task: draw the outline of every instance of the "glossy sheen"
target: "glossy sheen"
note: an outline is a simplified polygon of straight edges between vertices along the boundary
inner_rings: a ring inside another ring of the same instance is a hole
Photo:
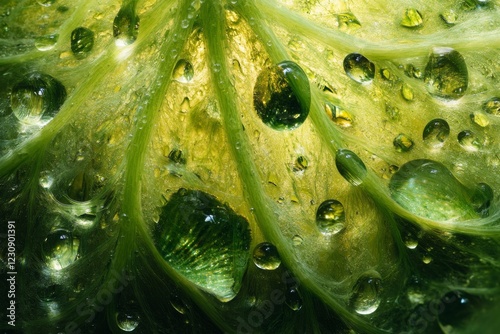
[[[270,127],[276,130],[290,130],[298,127],[305,121],[309,113],[311,97],[309,81],[305,73],[296,63],[289,61],[285,61],[277,65],[263,70],[259,75],[255,84],[253,97],[254,107],[258,115],[263,122]]]
[[[166,205],[162,208],[160,218],[154,236],[157,249],[166,261],[181,274],[194,283],[224,301],[232,299],[240,289],[242,277],[246,269],[249,257],[250,232],[248,223],[245,218],[238,215],[228,206],[209,194],[194,190],[181,189],[173,194]]]
[[[367,174],[366,166],[358,156],[353,152],[349,150],[345,149],[341,149],[337,151],[335,161],[337,169],[342,176],[350,183],[355,186],[361,185]]]
[[[281,262],[278,252],[276,248],[272,243],[265,242],[256,246],[253,252],[253,260],[255,265],[259,268],[265,270],[275,270],[280,266]]]
[[[468,85],[468,68],[462,55],[454,49],[441,47],[443,48],[434,48],[425,67],[424,78],[428,90],[431,95],[445,99],[458,99],[465,95]]]
[[[399,170],[393,175],[390,181],[389,186],[392,198],[403,207],[415,215],[438,221],[476,218],[477,215],[469,199],[469,190],[462,185],[443,164],[435,161],[424,159],[411,161],[401,166]]]
[[[14,85],[11,92],[11,107],[14,114],[20,121],[27,123],[35,123],[43,117],[53,117],[57,112],[64,102],[66,98],[66,90],[63,84],[51,76],[43,73],[36,72],[27,75],[19,82]]]
[[[346,74],[353,80],[359,83],[369,83],[373,80],[375,73],[375,65],[365,57],[362,54],[353,53],[348,55],[344,58],[343,65]]]

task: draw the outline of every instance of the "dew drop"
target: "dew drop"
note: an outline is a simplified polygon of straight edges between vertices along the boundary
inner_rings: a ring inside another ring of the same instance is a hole
[[[480,142],[472,131],[468,130],[463,130],[465,131],[461,131],[457,136],[457,139],[459,143],[465,150],[473,152],[478,151],[481,146]]]
[[[258,245],[254,248],[253,255],[253,260],[255,265],[259,268],[265,270],[275,270],[280,266],[281,262],[278,252],[276,248],[273,244],[267,242],[263,242]]]
[[[404,134],[400,134],[393,139],[393,144],[397,152],[407,152],[411,150],[413,148],[414,144],[413,140],[408,136]]]
[[[471,114],[470,115],[471,121],[481,127],[485,127],[489,125],[491,123],[486,115],[479,112],[475,112]]]
[[[405,244],[408,249],[415,249],[418,245],[418,240],[414,239],[410,237],[406,237],[404,241]]]
[[[452,48],[441,47],[439,48],[434,48],[430,56],[424,72],[424,80],[431,95],[445,99],[460,99],[465,93],[468,86],[468,73],[467,66],[464,59],[461,54]]]
[[[42,172],[40,177],[39,180],[39,184],[42,188],[47,189],[48,189],[51,187],[54,182],[54,181],[53,177],[49,174],[45,172],[45,173]]]
[[[373,80],[375,73],[375,65],[361,54],[351,53],[344,58],[343,65],[345,71],[348,76],[353,80],[359,83],[369,83]]]
[[[345,214],[344,207],[339,201],[332,199],[325,201],[319,205],[316,214],[316,223],[320,231],[325,234],[337,234],[345,228]]]
[[[179,297],[175,295],[173,295],[170,299],[170,303],[175,310],[180,314],[186,314],[188,310],[188,308],[184,301]]]
[[[401,93],[403,98],[407,101],[412,101],[414,98],[414,94],[412,89],[411,86],[405,83],[403,83],[401,89]]]
[[[135,330],[139,325],[140,321],[140,317],[137,311],[136,311],[132,309],[130,310],[120,310],[120,311],[116,313],[116,322],[118,327],[123,331],[127,332],[131,332]]]
[[[97,219],[96,215],[92,214],[82,214],[76,218],[75,223],[76,226],[84,230],[86,230],[90,229],[96,225]]]
[[[493,189],[489,185],[485,183],[479,183],[475,188],[472,195],[471,200],[474,207],[477,213],[482,217],[487,217],[489,214],[489,210],[492,200],[493,202],[494,196]]]
[[[293,164],[292,169],[295,172],[301,172],[305,171],[308,167],[308,159],[303,156],[299,156],[295,161]]]
[[[297,247],[298,246],[302,245],[303,243],[303,238],[299,235],[294,235],[292,238],[292,242],[293,246]]]
[[[94,32],[87,28],[83,27],[78,27],[72,31],[71,36],[71,49],[73,53],[77,59],[82,59],[87,57],[92,50],[94,45]]]
[[[33,124],[37,122],[44,116],[53,117],[57,112],[64,102],[66,98],[66,90],[62,83],[50,76],[42,73],[32,73],[25,76],[22,81],[15,84],[12,89],[11,96],[11,107],[18,120],[24,123]]]
[[[172,162],[178,164],[184,164],[186,163],[186,159],[182,150],[178,149],[173,149],[169,152],[168,157],[168,159]]]
[[[382,282],[379,274],[375,272],[371,272],[361,276],[354,285],[350,299],[350,304],[354,311],[359,314],[366,315],[371,314],[376,311],[379,306],[381,301],[380,294]]]
[[[345,12],[347,13],[342,13],[337,15],[338,25],[340,30],[344,31],[357,29],[361,27],[361,24],[354,14],[350,12]]]
[[[337,151],[335,160],[337,169],[342,176],[346,180],[353,185],[356,186],[361,185],[367,174],[366,167],[360,158],[353,152],[349,150],[345,149],[341,149]]]
[[[500,98],[496,97],[494,97],[484,102],[483,106],[483,110],[489,114],[497,116],[500,116]]]
[[[120,9],[118,13],[115,17],[113,21],[113,36],[115,39],[115,44],[118,46],[126,46],[132,44],[137,39],[139,28],[140,19],[136,14],[133,6],[128,5]]]
[[[194,75],[194,70],[192,64],[188,61],[184,59],[180,59],[175,66],[172,76],[173,79],[181,83],[187,83],[191,81],[193,79]]]
[[[429,122],[425,127],[423,131],[423,140],[425,144],[433,148],[438,148],[443,146],[445,141],[449,137],[450,129],[449,124],[445,120],[441,119],[434,119]]]
[[[409,8],[408,10],[407,8],[400,23],[402,27],[413,28],[417,28],[421,26],[423,22],[423,19],[421,13],[417,10],[413,8]]]
[[[276,130],[290,130],[296,128],[302,124],[308,116],[310,107],[311,97],[309,81],[305,73],[300,66],[291,61],[284,61],[275,66],[263,70],[259,75],[255,84],[253,97],[254,107],[258,115],[265,124]]]
[[[55,34],[51,35],[39,37],[35,39],[35,43],[34,44],[36,48],[40,51],[48,51],[54,48],[58,40],[59,35]]]
[[[327,114],[332,120],[333,122],[339,126],[344,128],[352,126],[353,120],[353,119],[352,115],[348,112],[337,106],[329,102],[325,102],[325,110]]]
[[[293,285],[293,287],[288,288],[285,294],[285,302],[288,307],[292,310],[294,311],[298,311],[302,308],[303,304],[303,301],[300,293],[297,287]]]
[[[57,1],[55,0],[37,0],[37,3],[41,5],[41,6],[48,7],[49,7]]]
[[[239,290],[249,259],[250,232],[247,220],[233,211],[228,205],[221,202],[211,195],[201,191],[182,189],[174,193],[162,209],[154,234],[155,244],[160,254],[174,269],[193,283],[216,296],[220,300],[225,302],[234,298]]]
[[[429,255],[425,255],[424,257],[423,255],[422,262],[425,264],[429,264],[431,263],[433,259]]]
[[[46,238],[43,244],[42,249],[46,265],[53,270],[60,270],[65,268],[75,262],[78,256],[79,240],[73,236],[69,230],[59,229],[50,233]]]
[[[440,18],[443,20],[446,25],[451,26],[455,25],[457,23],[458,17],[457,13],[452,9],[450,9],[440,14]]]
[[[401,166],[397,172],[393,174],[389,184],[389,188],[391,193],[391,197],[404,208],[415,215],[437,221],[442,221],[477,218],[477,214],[469,201],[469,192],[452,174],[443,164],[435,161],[424,159],[419,159],[408,162]]]

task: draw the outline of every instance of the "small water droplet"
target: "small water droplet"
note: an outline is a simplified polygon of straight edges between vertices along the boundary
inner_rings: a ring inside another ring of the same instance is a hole
[[[352,289],[352,293],[350,299],[350,304],[354,311],[359,314],[366,315],[371,314],[376,311],[379,306],[381,301],[380,294],[382,282],[379,274],[375,272],[371,272],[363,275],[359,278]]]
[[[401,89],[401,93],[403,98],[408,101],[412,101],[414,98],[414,94],[412,89],[411,86],[406,83],[403,83]]]
[[[57,1],[55,0],[37,0],[37,3],[41,5],[41,6],[48,7],[49,7]]]
[[[75,262],[78,256],[79,240],[73,236],[70,231],[63,229],[59,229],[50,233],[46,238],[42,247],[44,258],[47,266],[54,270],[60,270],[65,268]]]
[[[384,68],[380,70],[380,74],[382,78],[386,80],[391,81],[395,80],[395,76],[392,73],[388,68]]]
[[[285,294],[285,302],[288,307],[292,310],[294,311],[298,311],[302,308],[303,304],[303,301],[300,293],[297,287],[293,285],[293,287],[288,288]]]
[[[187,19],[185,19],[181,21],[181,26],[184,30],[185,29],[189,27],[189,20]]]
[[[281,262],[278,252],[276,248],[273,244],[267,242],[263,242],[258,245],[254,248],[253,255],[253,260],[255,265],[259,268],[265,270],[275,270],[280,266]]]
[[[71,36],[71,49],[76,58],[81,59],[85,58],[89,55],[93,48],[94,44],[94,32],[87,28],[83,27],[78,27],[72,31]]]
[[[140,318],[139,313],[133,310],[122,310],[116,313],[116,322],[118,327],[123,331],[127,332],[131,332],[135,330],[139,325],[140,321]]]
[[[292,238],[292,242],[293,246],[297,247],[298,246],[302,245],[303,241],[303,238],[299,235],[294,235]]]
[[[193,79],[194,75],[194,70],[192,64],[188,61],[184,59],[180,59],[177,63],[173,71],[172,78],[177,81],[183,83],[187,83],[191,81]]]
[[[423,255],[422,262],[425,264],[429,264],[431,263],[433,259],[429,255],[425,255],[424,257]]]
[[[476,137],[475,133],[469,130],[465,130],[461,132],[457,135],[457,139],[459,143],[465,150],[473,152],[478,151],[481,146],[481,144],[477,137]]]
[[[308,116],[310,107],[311,97],[309,81],[305,73],[296,63],[289,61],[284,61],[275,66],[264,69],[259,75],[255,84],[253,97],[254,107],[258,115],[265,124],[276,130],[290,130],[296,128],[302,124]]]
[[[139,17],[136,15],[134,7],[135,6],[129,5],[120,9],[113,21],[113,36],[115,39],[115,44],[118,46],[126,46],[132,44],[137,38],[139,29],[140,21]]]
[[[470,114],[471,121],[480,126],[481,127],[485,127],[489,125],[490,123],[489,119],[488,118],[485,114],[479,112],[475,112]]]
[[[425,127],[423,131],[423,140],[425,144],[431,147],[436,148],[443,147],[444,143],[449,136],[450,130],[449,124],[445,120],[441,119],[434,119],[429,122]]]
[[[168,159],[173,162],[177,164],[185,164],[186,162],[186,160],[182,151],[183,150],[177,149],[173,149],[169,152],[168,157]]]
[[[345,149],[341,149],[337,151],[335,160],[337,169],[342,176],[350,183],[355,186],[361,185],[367,174],[366,167],[360,158],[353,152],[349,150]]]
[[[406,9],[402,19],[400,23],[403,27],[411,28],[415,28],[420,27],[423,23],[423,19],[421,13],[417,10],[413,8],[409,8],[407,9]]]
[[[425,69],[424,78],[428,90],[431,95],[445,99],[460,99],[465,93],[468,86],[468,73],[467,66],[464,59],[461,54],[452,48],[441,47],[439,48],[434,48],[430,56]]]
[[[407,152],[411,150],[413,148],[414,144],[413,140],[408,136],[404,134],[400,134],[393,139],[393,144],[397,152]]]
[[[350,12],[345,12],[347,13],[342,13],[337,15],[338,25],[340,30],[344,31],[357,29],[361,27],[361,24],[354,14]]]
[[[295,161],[292,167],[292,170],[295,172],[301,172],[305,171],[308,167],[308,160],[303,156],[299,156]]]
[[[46,172],[42,172],[40,177],[39,179],[39,183],[41,187],[45,189],[49,189],[52,185],[54,181],[53,177],[49,174]]]
[[[325,201],[319,205],[316,214],[316,223],[320,231],[325,234],[337,234],[345,228],[345,214],[344,207],[339,201],[332,199]]]
[[[15,84],[12,89],[11,96],[11,107],[16,118],[24,123],[32,124],[36,123],[44,116],[53,117],[65,101],[66,97],[66,89],[60,82],[49,75],[38,73],[32,73],[25,76],[22,81]]]
[[[483,106],[483,110],[489,114],[497,116],[500,116],[500,98],[496,97],[494,97],[484,102]]]
[[[450,9],[440,14],[440,18],[443,20],[446,25],[451,26],[455,25],[457,23],[458,17],[457,13],[452,9]]]
[[[51,35],[39,37],[35,39],[35,47],[40,51],[48,51],[54,48],[58,40],[59,35],[55,34]]]
[[[418,245],[418,240],[415,239],[409,236],[407,237],[406,237],[404,241],[407,248],[410,249],[415,249]]]
[[[363,83],[365,84],[369,83],[373,80],[375,73],[375,65],[361,54],[351,53],[344,58],[343,65],[345,71],[348,76],[353,80],[359,83]]]
[[[352,115],[348,112],[337,106],[329,102],[325,102],[325,110],[327,114],[332,120],[333,122],[339,126],[344,128],[352,126],[353,120],[353,119]]]
[[[83,214],[79,216],[78,216],[75,221],[75,225],[80,228],[85,230],[90,229],[96,225],[97,219],[96,215],[92,214]]]
[[[493,189],[489,185],[485,183],[479,183],[474,190],[471,199],[471,201],[477,213],[478,213],[483,217],[487,217],[489,214],[489,210],[492,200],[493,202],[494,196]]]
[[[187,313],[188,312],[188,308],[184,301],[178,296],[174,295],[172,295],[170,299],[170,303],[172,306],[178,313],[183,315]]]

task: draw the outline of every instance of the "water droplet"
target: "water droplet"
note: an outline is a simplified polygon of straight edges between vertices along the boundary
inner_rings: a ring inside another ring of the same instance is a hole
[[[407,236],[404,241],[405,244],[408,249],[415,249],[418,245],[418,240],[413,238],[414,237],[408,236]]]
[[[475,113],[470,114],[471,121],[480,126],[481,127],[485,127],[489,125],[491,123],[486,115],[479,112],[475,112]]]
[[[45,240],[42,249],[44,258],[48,267],[54,270],[60,270],[65,268],[75,262],[78,256],[79,240],[73,236],[69,230],[59,229],[50,233]]]
[[[350,299],[350,304],[354,311],[359,314],[366,315],[371,314],[376,311],[381,302],[380,293],[382,282],[379,274],[375,272],[371,272],[363,275],[358,279],[353,288],[352,293]]]
[[[307,159],[303,156],[299,156],[295,161],[292,167],[292,170],[295,172],[301,172],[305,171],[308,167],[308,163]]]
[[[395,77],[392,73],[388,68],[384,68],[380,70],[381,77],[386,80],[391,81],[392,81],[396,78]]]
[[[401,166],[399,170],[393,175],[390,181],[389,186],[392,198],[404,208],[415,215],[437,221],[446,221],[451,220],[476,218],[477,214],[469,201],[469,192],[452,174],[443,164],[431,160],[423,159],[408,162]]]
[[[71,36],[71,49],[76,58],[81,59],[86,58],[92,50],[94,45],[94,32],[87,28],[83,27],[78,27],[72,31]]]
[[[471,199],[471,201],[477,213],[482,217],[486,217],[489,215],[489,211],[490,205],[493,200],[494,196],[493,190],[488,184],[484,183],[479,183],[474,190]]]
[[[352,30],[357,29],[361,27],[361,24],[354,14],[350,12],[345,12],[347,13],[342,13],[337,15],[339,29],[343,31]]]
[[[135,330],[139,325],[140,321],[140,317],[138,313],[134,310],[130,310],[122,310],[116,313],[116,322],[118,327],[123,331],[127,332],[131,332]]]
[[[375,65],[362,55],[355,53],[351,53],[344,58],[343,65],[345,71],[348,76],[353,80],[359,83],[369,83],[373,80],[375,73]]]
[[[297,246],[295,247],[302,245],[303,242],[303,238],[299,235],[294,235],[292,238],[292,242],[293,246]]]
[[[41,5],[41,6],[48,7],[55,3],[57,1],[55,0],[37,0],[37,3]]]
[[[39,37],[35,39],[35,47],[40,51],[48,51],[54,48],[58,40],[59,35],[55,34],[51,35]]]
[[[423,19],[421,13],[417,10],[413,8],[409,8],[408,10],[407,8],[400,23],[402,27],[412,28],[416,28],[421,26],[423,22]]]
[[[60,82],[49,75],[38,73],[32,73],[25,76],[22,81],[15,84],[12,89],[11,96],[11,107],[15,116],[21,121],[25,123],[32,124],[37,122],[44,116],[53,117],[65,101],[66,97],[66,92],[65,88]]]
[[[170,303],[175,310],[180,314],[184,314],[183,315],[187,313],[188,309],[187,305],[185,303],[179,296],[173,295],[170,299]]]
[[[173,71],[172,78],[177,81],[181,83],[187,83],[191,81],[193,79],[194,75],[194,70],[192,64],[188,61],[184,59],[180,59],[177,63]]]
[[[132,44],[137,38],[139,29],[140,19],[136,14],[133,5],[129,5],[120,9],[113,22],[113,35],[115,39],[115,44],[118,46],[126,46]]]
[[[263,70],[259,75],[255,84],[253,97],[254,107],[258,115],[265,124],[276,130],[290,130],[296,128],[302,124],[308,116],[310,107],[311,97],[309,81],[305,73],[296,63],[289,61],[284,61],[275,66]]]
[[[404,134],[400,134],[393,139],[393,144],[397,152],[407,152],[411,150],[413,148],[414,144],[413,140],[408,136]]]
[[[181,26],[184,30],[185,29],[189,27],[189,20],[185,19],[181,21]]]
[[[186,160],[182,151],[183,150],[177,149],[173,149],[169,152],[168,157],[168,159],[173,162],[177,164],[185,164],[186,162]]]
[[[441,299],[441,301],[444,305],[443,311],[437,315],[439,324],[444,333],[467,333],[470,323],[470,319],[477,311],[480,305],[480,298],[465,292],[457,290],[446,293]]]
[[[275,270],[280,266],[281,262],[278,252],[276,248],[273,244],[267,242],[263,242],[258,245],[254,248],[253,255],[253,259],[256,266],[261,269],[268,270]]]
[[[414,65],[410,63],[411,64],[407,64],[404,68],[405,75],[411,78],[421,79],[422,77],[422,71]]]
[[[332,200],[327,200],[320,204],[317,210],[316,215],[316,223],[320,231],[325,234],[336,234],[343,230],[345,226],[345,213],[343,205],[339,201],[331,199]]]
[[[456,24],[458,19],[458,15],[457,14],[453,9],[450,9],[440,14],[440,18],[444,21],[446,25],[451,26]]]
[[[337,106],[329,102],[325,102],[325,110],[327,114],[332,120],[334,123],[341,127],[348,127],[352,126],[353,120],[353,119],[352,115],[348,112]]]
[[[337,169],[342,176],[350,183],[355,186],[360,185],[366,177],[367,173],[366,167],[360,158],[353,152],[349,150],[345,149],[341,149],[337,151],[335,160]]]
[[[85,230],[90,229],[96,225],[97,219],[96,215],[92,214],[83,214],[79,216],[78,216],[75,221],[75,225],[80,228]]]
[[[500,116],[500,98],[496,97],[494,97],[484,102],[483,106],[482,106],[484,111],[492,115],[499,116]]]
[[[460,99],[465,93],[468,86],[468,73],[467,66],[464,59],[460,53],[451,48],[442,47],[440,48],[434,48],[430,56],[425,69],[424,78],[428,90],[431,95],[446,99]]]
[[[405,83],[403,83],[401,89],[401,93],[403,98],[408,101],[412,101],[414,98],[414,94],[412,89],[411,86]]]
[[[285,294],[285,302],[288,307],[292,310],[294,311],[298,311],[302,308],[303,304],[303,301],[300,293],[297,287],[293,285],[293,287],[288,288]]]
[[[434,148],[438,148],[443,146],[450,133],[450,129],[449,125],[445,120],[441,119],[434,119],[429,122],[425,127],[423,131],[423,141],[429,146]]]
[[[40,177],[39,179],[39,183],[41,187],[45,189],[49,189],[52,185],[54,181],[53,177],[46,172],[42,172]]]
[[[426,255],[422,257],[422,262],[425,264],[429,264],[431,263],[433,259],[428,255]]]
[[[203,192],[194,190],[181,189],[174,193],[162,209],[154,236],[157,249],[166,261],[177,271],[199,287],[213,294],[222,301],[228,301],[235,297],[241,286],[242,279],[245,272],[249,258],[250,232],[247,220],[233,211],[228,205],[221,202],[211,195]]]
[[[481,147],[481,143],[473,132],[469,130],[465,130],[461,132],[457,135],[457,139],[459,143],[465,150],[474,152],[475,151],[479,151],[477,150]]]

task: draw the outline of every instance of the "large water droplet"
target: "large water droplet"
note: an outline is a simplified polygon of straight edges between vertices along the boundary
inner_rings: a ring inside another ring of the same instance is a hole
[[[131,44],[137,39],[139,27],[139,17],[135,13],[134,6],[126,6],[120,9],[113,22],[113,35],[115,39],[115,44],[118,46],[126,46]]]
[[[277,65],[263,70],[259,75],[255,84],[253,97],[254,107],[258,115],[265,124],[276,130],[288,130],[293,129],[301,125],[308,116],[310,107],[311,97],[309,81],[305,73],[296,63],[289,61],[284,61]]]
[[[180,59],[177,63],[173,71],[172,78],[177,81],[182,83],[186,83],[190,82],[193,78],[194,74],[194,72],[192,64],[188,61],[184,59]]]
[[[27,75],[19,82],[13,86],[11,94],[11,107],[15,116],[22,122],[30,124],[38,122],[44,116],[53,117],[65,101],[66,97],[66,91],[63,84],[49,75],[40,73],[32,73]]]
[[[361,54],[353,53],[348,55],[344,58],[343,65],[345,71],[348,76],[355,81],[359,83],[369,83],[373,80],[375,73],[375,65]]]
[[[436,148],[443,147],[444,143],[448,137],[450,132],[450,128],[448,123],[442,119],[434,119],[429,122],[425,127],[423,131],[423,139],[425,143],[431,147]]]
[[[249,256],[250,232],[247,220],[233,211],[228,205],[221,202],[211,195],[200,191],[181,189],[173,195],[162,209],[154,236],[157,249],[166,261],[181,274],[198,286],[214,295],[222,301],[227,301],[235,297],[241,286],[241,282],[248,263]]]
[[[350,304],[356,313],[364,315],[371,314],[376,311],[381,301],[380,293],[382,282],[380,276],[375,272],[371,272],[361,276],[357,281],[353,287],[351,296],[350,300]]]
[[[267,270],[275,270],[280,266],[281,262],[278,252],[276,248],[273,244],[267,242],[263,242],[256,246],[253,252],[253,259],[256,266],[262,269]]]
[[[59,229],[50,233],[45,240],[42,249],[46,265],[53,270],[60,270],[65,268],[75,262],[78,256],[79,240],[73,236],[69,230]]]
[[[424,159],[420,159],[411,161],[403,165],[392,177],[390,181],[389,186],[392,198],[403,207],[415,215],[438,221],[444,221],[458,219],[468,219],[478,217],[474,209],[469,201],[469,192],[452,174],[445,166],[438,162]]]
[[[421,26],[423,22],[423,19],[421,13],[417,10],[413,8],[409,8],[408,10],[407,8],[400,23],[403,27],[412,28],[416,28]]]
[[[350,183],[355,186],[360,185],[366,177],[367,173],[366,167],[360,158],[353,152],[349,150],[345,149],[341,149],[337,151],[335,160],[337,168],[340,174]]]
[[[483,106],[483,110],[488,113],[496,116],[500,116],[500,98],[496,97],[494,97],[484,102]]]
[[[439,48],[434,48],[430,56],[425,69],[424,78],[428,90],[431,95],[447,99],[458,99],[464,95],[468,86],[468,73],[467,66],[464,59],[461,54],[452,48],[441,47]]]
[[[298,311],[302,308],[303,304],[303,301],[300,293],[297,287],[296,286],[292,286],[286,290],[285,297],[285,302],[286,304],[290,309],[294,311]]]
[[[71,36],[71,49],[76,58],[81,59],[86,58],[89,54],[93,48],[94,44],[94,32],[87,28],[83,27],[78,27],[72,31]]]
[[[335,234],[339,232],[344,229],[345,225],[345,214],[344,207],[339,201],[332,199],[325,201],[319,205],[316,214],[316,222],[319,229],[322,233],[327,234]]]

